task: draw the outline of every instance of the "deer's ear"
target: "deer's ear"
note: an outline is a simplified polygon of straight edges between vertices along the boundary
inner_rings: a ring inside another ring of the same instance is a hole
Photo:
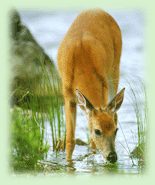
[[[85,96],[77,89],[76,88],[77,102],[81,109],[85,111],[86,112],[87,112],[93,109],[93,106]]]
[[[105,108],[106,109],[108,109],[112,111],[113,112],[114,112],[118,111],[122,104],[124,98],[124,94],[125,88],[124,88],[115,96],[114,97],[108,104]]]

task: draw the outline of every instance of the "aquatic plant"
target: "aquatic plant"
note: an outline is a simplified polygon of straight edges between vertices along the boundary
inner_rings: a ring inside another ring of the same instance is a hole
[[[128,142],[125,137],[125,134],[123,133],[125,140],[127,145],[128,151],[127,151],[134,165],[133,158],[138,158],[143,164],[146,163],[146,145],[147,137],[146,139],[148,120],[148,112],[147,99],[147,95],[145,81],[141,78],[137,76],[133,76],[132,74],[132,77],[127,77],[131,80],[127,80],[127,78],[125,78],[124,78],[126,86],[127,84],[126,93],[127,93],[126,97],[131,105],[134,109],[135,116],[136,118],[137,130],[137,134],[133,132],[133,136],[137,138],[137,144],[136,148],[132,151],[130,151],[130,149],[128,145]],[[121,128],[122,132],[124,131]]]
[[[137,150],[137,158],[141,158],[145,159],[146,143],[146,137],[148,121],[148,114],[147,97],[146,86],[143,79],[137,77],[135,90],[134,91],[130,83],[128,83],[131,91],[130,97],[132,101],[131,102],[135,112],[137,123],[138,143]]]

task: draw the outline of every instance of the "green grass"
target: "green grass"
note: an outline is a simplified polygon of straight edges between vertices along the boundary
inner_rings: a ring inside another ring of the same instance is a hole
[[[145,153],[146,147],[146,137],[148,121],[148,112],[147,99],[146,86],[143,80],[137,77],[136,84],[136,89],[137,93],[133,90],[132,86],[128,83],[130,87],[131,93],[130,97],[132,101],[132,105],[134,108],[135,113],[137,122],[138,141],[138,147],[139,149],[137,154],[139,158],[142,158]]]
[[[38,161],[46,158],[50,145],[53,147],[53,151],[57,152],[57,151],[65,149],[65,136],[66,132],[64,126],[64,122],[63,117],[64,113],[63,106],[63,98],[61,92],[61,82],[56,70],[53,74],[53,69],[47,71],[47,69],[42,65],[42,76],[40,79],[37,77],[33,79],[29,79],[28,76],[21,80],[14,82],[14,90],[10,94],[16,98],[17,107],[16,105],[11,109],[10,116],[10,161],[12,170],[17,170],[19,171],[24,170],[37,169],[39,168]],[[45,133],[46,135],[45,126],[45,121],[49,120],[51,126],[52,136],[52,143],[48,143],[45,139]]]
[[[14,170],[35,169],[37,165],[37,161],[45,158],[47,153],[49,149],[49,146],[46,141],[44,144],[44,134],[41,130],[41,122],[37,122],[36,120],[38,120],[38,115],[28,111],[24,111],[20,108],[18,107],[14,107],[11,111],[11,119],[10,128],[11,132],[10,137],[10,153],[11,165]]]
[[[147,96],[146,85],[144,80],[143,79],[136,76],[131,76],[133,77],[127,78],[130,80],[125,79],[125,83],[127,87],[126,89],[128,89],[126,92],[126,97],[130,103],[133,108],[134,108],[134,112],[136,117],[137,129],[137,135],[136,133],[132,133],[134,134],[134,137],[136,137],[138,141],[137,146],[133,151],[130,151],[129,146],[128,148],[131,159],[133,162],[133,158],[138,158],[139,161],[143,161],[142,162],[143,165],[146,164],[146,150],[147,134],[148,116]],[[140,169],[142,166],[139,162],[140,165]]]

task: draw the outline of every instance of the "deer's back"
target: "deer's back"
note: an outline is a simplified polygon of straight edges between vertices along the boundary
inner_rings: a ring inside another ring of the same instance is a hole
[[[75,96],[75,89],[78,89],[83,94],[92,102],[94,106],[98,106],[101,102],[102,96],[102,87],[108,88],[108,79],[112,72],[115,67],[119,65],[119,61],[117,56],[120,56],[122,43],[121,38],[121,33],[119,28],[117,24],[113,18],[107,13],[100,9],[96,9],[92,10],[84,11],[79,14],[72,24],[69,30],[62,41],[59,49],[57,59],[58,61],[58,65],[63,84],[63,88],[64,96],[72,98],[76,97]]]

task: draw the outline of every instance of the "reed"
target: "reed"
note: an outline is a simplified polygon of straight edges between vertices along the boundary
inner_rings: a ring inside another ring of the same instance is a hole
[[[131,94],[130,96],[132,100],[132,105],[134,108],[135,113],[137,121],[138,145],[139,150],[138,151],[138,157],[142,157],[142,155],[144,155],[146,148],[146,137],[148,121],[148,114],[147,97],[146,86],[143,79],[137,77],[136,84],[136,88],[134,91],[131,85],[129,84],[131,92]]]
[[[138,158],[138,159],[143,161],[143,164],[146,163],[146,148],[147,134],[148,116],[147,95],[146,86],[145,81],[141,78],[136,76],[128,77],[129,80],[128,81],[125,77],[124,79],[127,86],[127,92],[126,90],[127,95],[126,96],[129,102],[134,109],[134,111],[136,118],[137,130],[137,134],[134,133],[134,134],[137,139],[137,147],[131,152],[129,148],[128,146],[128,148],[131,159],[134,160],[131,158]]]
[[[15,105],[11,110],[10,117],[10,153],[11,165],[14,170],[29,169],[33,169],[38,168],[37,164],[38,160],[42,160],[47,157],[47,154],[50,146],[45,138],[46,133],[45,126],[45,121],[49,120],[51,126],[52,136],[52,143],[53,151],[59,151],[60,149],[65,150],[65,132],[63,116],[64,112],[63,107],[63,98],[61,94],[61,81],[58,74],[56,70],[52,68],[47,68],[42,65],[41,68],[42,74],[41,78],[35,77],[37,78],[30,79],[28,76],[21,80],[21,83],[14,84],[14,89],[12,93],[11,91],[11,96],[14,96],[16,98],[16,102],[18,106]]]

